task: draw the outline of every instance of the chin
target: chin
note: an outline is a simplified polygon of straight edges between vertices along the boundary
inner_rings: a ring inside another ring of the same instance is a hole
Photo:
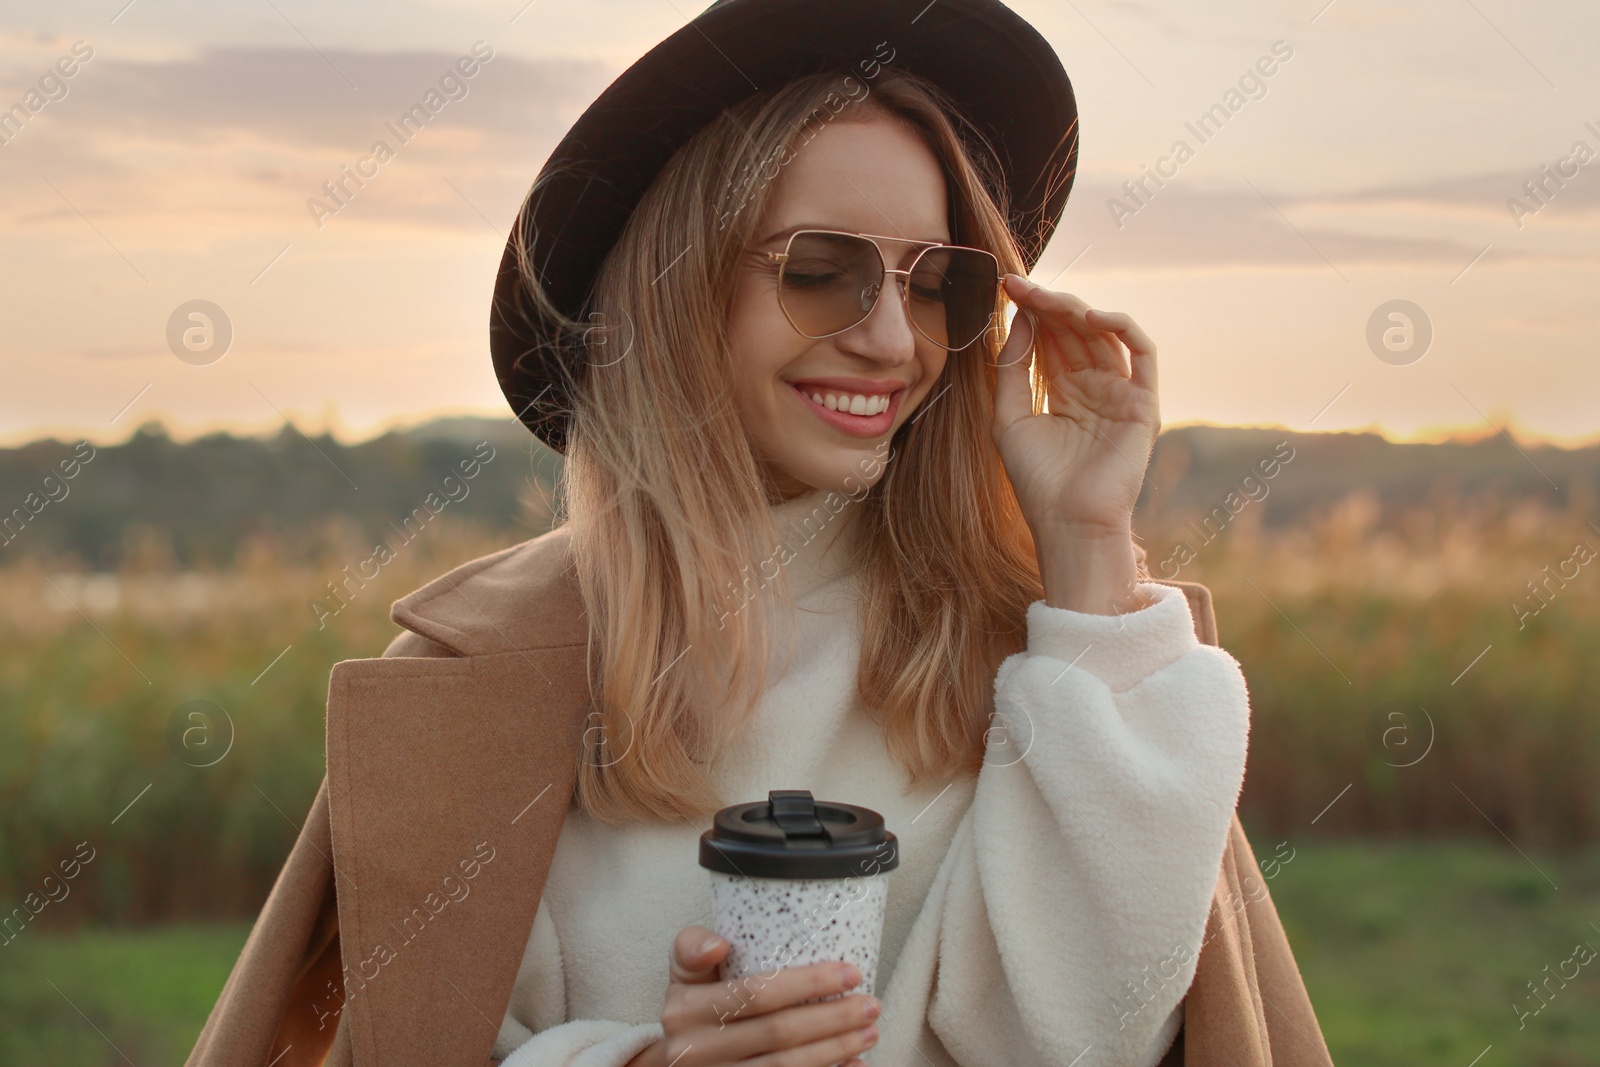
[[[859,447],[830,449],[826,459],[822,460],[814,453],[802,461],[796,456],[786,463],[784,457],[774,457],[774,463],[794,480],[812,489],[836,492],[842,495],[858,499],[866,494],[883,475],[891,450],[890,441],[886,436],[881,442],[863,442]]]

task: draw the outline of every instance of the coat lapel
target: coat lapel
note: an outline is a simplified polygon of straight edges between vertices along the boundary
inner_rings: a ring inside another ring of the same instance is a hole
[[[581,601],[555,554],[565,543],[552,535],[465,566],[396,603],[395,619],[456,653],[447,657],[401,657],[343,662],[332,671],[327,721],[329,811],[346,993],[342,1009],[356,1066],[387,1063],[483,1064],[488,1060],[526,943],[574,784],[577,748],[589,697],[583,662]]]

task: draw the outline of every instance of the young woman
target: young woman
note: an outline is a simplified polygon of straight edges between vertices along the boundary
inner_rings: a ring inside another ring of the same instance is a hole
[[[873,1051],[874,1064],[1157,1064],[1177,1033],[1244,769],[1249,704],[1239,667],[1226,652],[1199,644],[1181,591],[1141,580],[1130,520],[1158,424],[1155,347],[1131,319],[1031,283],[1005,211],[938,87],[889,65],[840,109],[854,78],[824,71],[751,96],[696,133],[652,180],[596,276],[585,375],[573,385],[563,476],[572,553],[596,641],[596,724],[494,1052],[510,1067],[576,1063],[658,1067],[741,1063],[825,1067]],[[709,883],[694,857],[712,811],[792,787],[880,811],[901,842],[883,938],[878,995],[801,1003],[849,987],[834,963],[789,968],[733,1001],[716,971],[729,946],[711,932]],[[1170,978],[1148,1004],[1128,990],[1163,959]],[[995,316],[1007,296],[1024,311],[1001,347]]]
[[[1131,319],[1026,280],[1062,212],[1077,160],[1072,88],[1048,43],[998,0],[720,0],[628,69],[579,119],[540,174],[515,224],[496,287],[490,344],[501,386],[524,424],[564,457],[564,519],[548,534],[464,565],[395,603],[402,632],[381,657],[336,664],[329,685],[326,782],[188,1063],[193,1067],[499,1062],[505,1067],[819,1067],[870,1058],[875,1067],[996,1065],[1322,1067],[1330,1063],[1292,956],[1234,813],[1245,765],[1250,709],[1240,666],[1219,646],[1203,589],[1147,580],[1130,521],[1159,421],[1155,347]],[[872,995],[838,960],[785,967],[755,983],[717,980],[730,946],[713,936],[710,885],[696,846],[716,809],[790,788],[879,811],[898,841]]]

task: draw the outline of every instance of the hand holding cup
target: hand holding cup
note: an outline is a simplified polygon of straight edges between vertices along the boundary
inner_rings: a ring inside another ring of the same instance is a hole
[[[877,999],[864,993],[822,1000],[849,991],[861,982],[859,969],[837,960],[776,969],[775,975],[753,974],[725,981],[717,976],[730,944],[703,926],[686,926],[675,937],[669,955],[669,983],[660,1017],[665,1036],[635,1056],[626,1067],[714,1067],[784,1063],[785,1067],[867,1067],[858,1056],[877,1042],[877,1030],[872,1021],[882,1008]]]

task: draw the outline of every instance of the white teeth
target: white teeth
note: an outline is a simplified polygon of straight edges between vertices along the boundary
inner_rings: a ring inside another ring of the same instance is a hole
[[[828,393],[812,393],[808,396],[813,402],[830,410],[837,410],[860,416],[872,416],[886,411],[890,404],[890,396],[881,394],[868,396],[863,394],[843,395]]]

